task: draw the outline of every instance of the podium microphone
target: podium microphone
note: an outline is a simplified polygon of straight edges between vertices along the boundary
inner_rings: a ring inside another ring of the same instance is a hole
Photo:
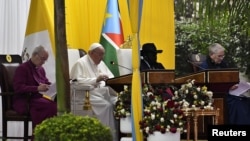
[[[116,65],[120,67],[124,68],[132,72],[132,69],[129,68],[118,64],[113,61],[110,61],[111,66],[112,65]]]

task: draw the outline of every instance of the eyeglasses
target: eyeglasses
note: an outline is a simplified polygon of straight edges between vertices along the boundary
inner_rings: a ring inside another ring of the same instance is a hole
[[[43,61],[47,61],[47,58],[42,56],[38,54],[37,54],[40,60]]]
[[[217,57],[223,59],[225,56],[226,55],[217,55]]]

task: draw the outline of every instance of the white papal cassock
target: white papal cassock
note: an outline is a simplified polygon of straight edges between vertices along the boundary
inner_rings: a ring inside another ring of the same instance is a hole
[[[108,68],[102,60],[99,65],[95,65],[93,61],[89,56],[90,55],[86,55],[81,58],[77,60],[77,61],[73,66],[70,72],[70,77],[72,80],[77,79],[78,83],[85,84],[90,84],[96,87],[92,90],[90,90],[90,102],[92,106],[92,109],[96,117],[105,125],[109,126],[113,132],[114,141],[116,141],[117,136],[117,132],[113,111],[114,106],[117,100],[117,94],[111,87],[107,86],[105,86],[105,81],[101,81],[97,83],[96,80],[99,75],[105,74],[109,76],[109,78],[113,78],[114,76],[110,70]],[[85,96],[77,94],[75,99],[81,100]]]

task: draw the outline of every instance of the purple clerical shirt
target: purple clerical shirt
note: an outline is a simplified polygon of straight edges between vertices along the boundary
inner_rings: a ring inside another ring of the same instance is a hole
[[[25,110],[27,102],[27,93],[30,93],[31,95],[31,99],[37,98],[41,98],[42,96],[38,91],[39,82],[40,83],[50,84],[50,83],[46,77],[46,75],[45,71],[43,67],[37,67],[30,61],[32,60],[28,60],[28,61],[20,65],[16,70],[13,80],[13,86],[15,93],[14,97],[13,98],[13,106],[15,110],[21,114],[25,113],[26,112]]]

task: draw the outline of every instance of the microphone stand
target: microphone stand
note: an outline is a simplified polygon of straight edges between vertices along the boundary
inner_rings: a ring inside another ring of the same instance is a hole
[[[113,61],[111,61],[110,64],[112,65],[116,65],[123,68],[128,70],[132,72],[132,69],[129,68],[118,64]]]

